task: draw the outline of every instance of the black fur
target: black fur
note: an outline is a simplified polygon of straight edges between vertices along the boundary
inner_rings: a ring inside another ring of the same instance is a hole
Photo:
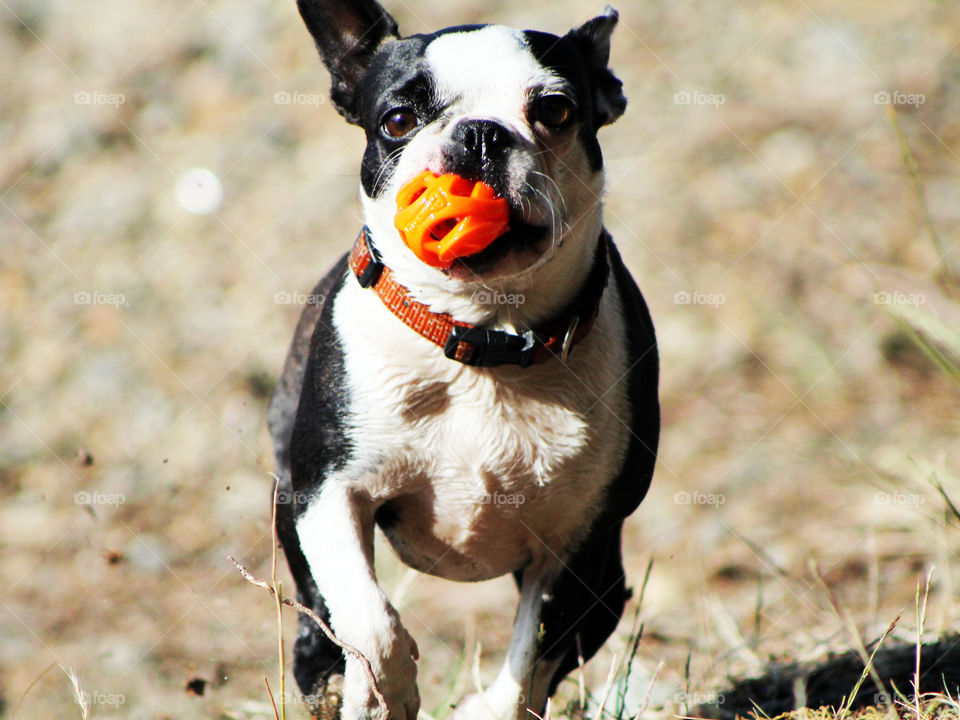
[[[576,47],[585,64],[593,94],[594,105],[593,126],[595,130],[602,126],[613,122],[622,115],[626,107],[627,101],[622,92],[622,82],[612,74],[608,67],[610,51],[610,37],[618,21],[619,15],[612,7],[606,6],[603,14],[592,19],[580,27],[570,31],[564,38]]]
[[[596,136],[597,125],[592,119],[595,115],[595,95],[591,81],[586,71],[586,61],[577,46],[566,37],[560,38],[552,34],[536,31],[526,31],[524,35],[533,54],[541,63],[569,81],[569,87],[576,90],[576,95],[579,119],[578,138],[584,147],[591,171],[596,172],[602,169],[603,165],[601,149]],[[583,122],[584,117],[592,120]]]
[[[609,245],[611,280],[617,287],[623,302],[622,314],[627,323],[628,356],[634,360],[627,379],[631,416],[622,420],[630,426],[631,440],[621,469],[608,488],[604,510],[594,522],[588,535],[564,562],[564,571],[544,593],[550,599],[543,604],[540,619],[542,633],[538,645],[538,655],[543,658],[561,658],[561,664],[551,680],[550,693],[554,692],[562,679],[579,664],[578,652],[582,652],[584,662],[593,657],[617,626],[630,595],[621,558],[621,532],[623,522],[640,504],[651,483],[656,458],[660,425],[658,393],[658,355],[653,325],[642,294],[623,263],[612,240]],[[518,586],[522,585],[523,572],[514,573]]]
[[[606,511],[611,518],[622,520],[634,512],[644,498],[651,482],[656,461],[660,429],[660,415],[658,394],[659,380],[659,360],[653,323],[645,301],[637,285],[624,264],[616,246],[610,242],[609,253],[612,281],[617,284],[623,304],[623,316],[627,326],[628,356],[631,360],[628,396],[631,409],[630,429],[631,437],[626,459],[620,472],[608,487]]]
[[[349,123],[360,124],[361,110],[358,91],[364,74],[374,53],[389,38],[397,36],[397,25],[393,18],[374,0],[350,0],[333,2],[329,0],[298,0],[299,11],[314,40],[324,62],[331,75],[331,97],[338,110]]]
[[[301,548],[295,524],[313,494],[318,491],[327,472],[345,464],[349,454],[349,446],[343,433],[340,419],[347,410],[342,391],[344,384],[344,358],[332,324],[333,299],[345,280],[348,259],[344,255],[312,291],[316,301],[306,306],[298,323],[282,376],[273,394],[268,412],[268,422],[274,443],[279,489],[277,495],[277,532],[297,588],[297,599],[329,622],[329,614],[315,583]],[[345,662],[340,648],[331,642],[308,617],[300,615],[294,653],[294,677],[305,696],[321,695],[330,676],[344,673]]]

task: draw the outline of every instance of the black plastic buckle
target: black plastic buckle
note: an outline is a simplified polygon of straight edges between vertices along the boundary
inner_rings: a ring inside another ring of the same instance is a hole
[[[456,326],[451,330],[444,347],[444,355],[450,359],[455,359],[459,344],[463,342],[473,346],[473,352],[468,360],[461,360],[465,365],[483,367],[493,367],[508,364],[514,364],[524,368],[531,364],[536,341],[533,331],[528,331],[522,335],[516,335],[505,332],[473,327]]]
[[[379,278],[384,268],[381,255],[375,246],[370,241],[369,236],[364,230],[364,241],[371,258],[367,266],[357,278],[359,283],[362,288],[367,288],[375,284]]]

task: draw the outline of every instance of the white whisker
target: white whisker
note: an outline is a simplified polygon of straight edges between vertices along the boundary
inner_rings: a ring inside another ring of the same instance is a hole
[[[400,156],[405,148],[406,147],[401,147],[389,154],[382,162],[373,182],[373,188],[377,188],[386,170],[393,167],[392,162],[395,158]]]

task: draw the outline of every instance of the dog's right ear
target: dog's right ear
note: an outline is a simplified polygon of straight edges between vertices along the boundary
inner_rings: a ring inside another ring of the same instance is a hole
[[[593,18],[581,26],[570,31],[565,37],[575,44],[583,55],[594,87],[594,130],[613,122],[622,115],[626,107],[627,101],[622,92],[622,83],[608,68],[610,52],[610,38],[619,18],[618,12],[608,4],[599,16]]]
[[[360,82],[373,54],[386,39],[398,36],[397,24],[391,15],[374,0],[297,0],[300,14],[314,39],[322,59],[332,77],[331,97],[336,107],[349,123],[361,124]]]

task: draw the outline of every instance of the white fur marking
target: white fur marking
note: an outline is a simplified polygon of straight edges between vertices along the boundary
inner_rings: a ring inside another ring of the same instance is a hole
[[[312,576],[330,612],[331,624],[338,637],[359,650],[369,661],[388,706],[391,719],[415,720],[420,705],[416,682],[416,646],[376,582],[372,564],[373,508],[361,499],[364,494],[352,492],[342,478],[332,477],[327,479],[318,497],[312,500],[307,510],[297,521],[297,533]],[[365,717],[377,711],[378,705],[365,673],[353,655],[348,655],[343,687],[343,717]]]
[[[349,434],[358,467],[379,468],[356,486],[378,503],[392,502],[400,520],[385,532],[403,559],[417,569],[453,579],[474,580],[495,577],[564,550],[586,530],[601,501],[603,489],[620,467],[629,436],[629,411],[624,392],[614,387],[628,369],[616,286],[607,288],[593,329],[565,364],[556,359],[530,368],[507,367],[485,370],[466,367],[444,357],[441,349],[415,333],[385,308],[376,294],[349,279],[335,300],[334,323],[342,337],[351,407]],[[425,392],[440,394],[425,405],[432,411],[408,418],[411,399]]]
[[[519,607],[513,629],[508,656],[493,683],[483,694],[470,696],[459,704],[454,714],[454,720],[530,720],[529,710],[541,715],[548,699],[549,685],[561,662],[561,658],[550,660],[537,658],[539,647],[538,639],[543,603],[550,597],[542,591],[560,568],[554,567],[545,572],[532,569],[525,571]],[[521,678],[514,677],[517,667],[520,672]]]

